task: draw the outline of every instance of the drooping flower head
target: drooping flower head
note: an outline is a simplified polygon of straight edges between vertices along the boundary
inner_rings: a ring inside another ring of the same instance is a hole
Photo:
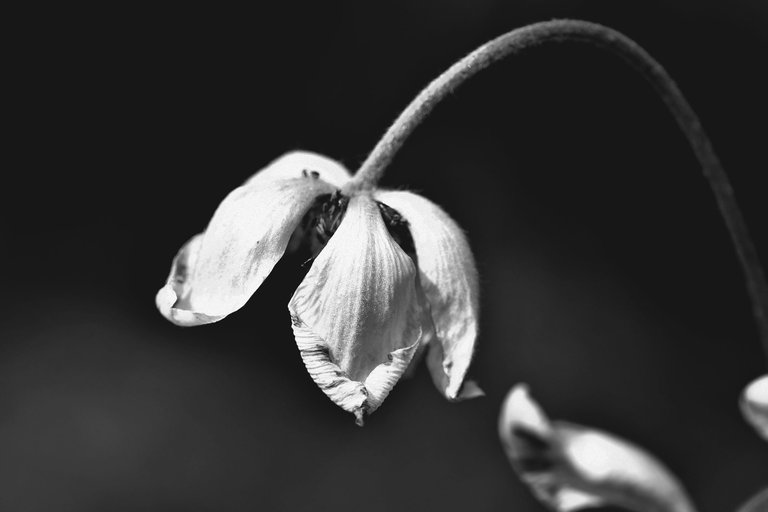
[[[476,269],[466,238],[452,219],[435,204],[413,193],[349,187],[351,176],[342,165],[320,155],[295,151],[277,159],[223,199],[204,232],[189,239],[174,259],[167,282],[156,296],[157,307],[166,318],[179,325],[191,326],[215,322],[240,309],[258,288],[288,248],[303,242],[311,245],[316,257],[288,305],[294,336],[302,358],[312,379],[331,400],[362,422],[363,414],[376,410],[418,354],[426,352],[427,363],[437,388],[451,401],[481,394],[473,383],[465,380],[477,334],[478,300]]]

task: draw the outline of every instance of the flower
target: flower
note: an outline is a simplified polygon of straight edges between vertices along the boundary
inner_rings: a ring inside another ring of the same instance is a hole
[[[647,511],[694,512],[694,508],[682,487],[673,474],[651,455],[635,445],[605,432],[565,422],[552,422],[530,397],[527,387],[521,384],[511,390],[503,404],[499,420],[499,434],[504,448],[513,467],[539,500],[553,509],[562,512],[609,505],[614,505],[640,512]]]
[[[157,293],[156,304],[161,313],[174,324],[190,326],[216,322],[241,308],[261,284],[286,250],[307,242],[315,253],[314,262],[288,304],[295,339],[310,376],[328,397],[362,423],[362,416],[376,410],[408,367],[424,352],[435,384],[448,400],[469,398],[482,393],[474,383],[465,379],[477,336],[478,296],[476,270],[471,252],[462,231],[444,211],[426,199],[407,191],[362,190],[351,185],[351,176],[341,164],[314,153],[292,152],[274,161],[228,195],[219,206],[205,231],[191,238],[175,256],[166,285]]]

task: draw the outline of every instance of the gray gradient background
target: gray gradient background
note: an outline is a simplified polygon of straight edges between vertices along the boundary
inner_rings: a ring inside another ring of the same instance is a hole
[[[7,71],[11,159],[4,165],[0,358],[0,511],[477,510],[542,511],[510,469],[496,438],[496,417],[503,395],[516,382],[527,382],[551,415],[613,431],[650,449],[679,474],[703,512],[732,510],[767,481],[768,449],[740,418],[736,400],[743,385],[766,370],[736,259],[697,165],[671,118],[646,84],[616,58],[585,46],[547,46],[495,67],[455,94],[418,130],[389,170],[383,185],[415,189],[443,206],[466,230],[476,255],[482,286],[481,334],[472,373],[488,396],[462,404],[447,404],[435,390],[424,367],[397,388],[361,430],[310,381],[293,342],[286,305],[300,278],[298,258],[286,258],[244,308],[219,324],[192,329],[175,328],[155,311],[153,299],[180,244],[205,226],[219,201],[253,172],[288,149],[321,151],[355,169],[389,123],[421,87],[458,57],[510,28],[552,17],[578,17],[613,25],[638,41],[667,67],[700,115],[732,179],[765,265],[768,260],[766,162],[768,13],[763,0],[723,2],[480,1],[469,2],[285,3],[247,13],[137,10],[35,11],[5,18],[14,28]]]

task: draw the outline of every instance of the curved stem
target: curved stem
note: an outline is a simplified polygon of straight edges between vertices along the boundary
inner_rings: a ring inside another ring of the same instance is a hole
[[[348,190],[366,190],[375,187],[385,169],[410,134],[429,114],[440,101],[468,79],[491,64],[528,48],[552,41],[567,41],[586,42],[611,51],[625,60],[650,82],[672,113],[694,152],[710,185],[733,242],[743,270],[764,351],[768,357],[768,289],[759,259],[734,196],[732,187],[697,116],[674,82],[661,65],[636,43],[622,34],[605,26],[578,20],[553,20],[529,25],[509,32],[483,45],[456,63],[427,86],[398,117],[375,147],[347,187]]]

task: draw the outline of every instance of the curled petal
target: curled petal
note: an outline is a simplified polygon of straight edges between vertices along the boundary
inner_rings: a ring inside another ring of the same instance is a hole
[[[408,347],[391,351],[387,361],[375,367],[364,381],[360,382],[348,378],[346,373],[334,362],[324,341],[314,333],[298,318],[293,318],[293,332],[303,361],[312,379],[329,398],[343,409],[354,414],[358,425],[363,426],[363,412],[371,413],[379,407],[409,365],[418,346],[418,341]]]
[[[768,440],[768,374],[751,382],[745,389],[742,395],[740,403],[742,412],[746,419],[764,439]]]
[[[375,203],[369,196],[357,196],[350,199],[346,213],[338,229],[318,256],[289,303],[295,337],[302,357],[314,381],[337,405],[361,418],[363,412],[371,412],[379,406],[408,366],[419,343],[425,323],[424,308],[416,286],[416,269],[412,261],[390,237]]]
[[[614,505],[641,512],[653,510],[675,512],[693,512],[694,508],[680,484],[673,474],[651,455],[633,444],[607,433],[585,427],[564,422],[551,422],[536,403],[531,399],[525,386],[517,385],[507,396],[500,415],[499,430],[502,443],[513,466],[538,499],[556,510],[566,512],[587,507]]]
[[[221,316],[211,316],[193,311],[189,308],[188,300],[191,290],[189,276],[190,269],[194,268],[202,239],[202,234],[198,234],[188,241],[180,250],[172,262],[171,270],[165,286],[159,290],[156,296],[156,305],[161,314],[174,323],[183,326],[192,326],[215,322],[222,318]]]
[[[243,306],[271,271],[277,261],[281,258],[292,235],[304,215],[318,196],[332,193],[337,189],[314,174],[304,172],[303,158],[293,155],[275,161],[276,168],[270,166],[230,193],[220,204],[204,233],[192,239],[178,254],[166,285],[158,293],[156,301],[161,313],[172,322],[182,325],[195,325],[219,320]],[[319,156],[309,159],[313,163]]]
[[[378,191],[375,198],[398,212],[408,222],[417,257],[421,284],[429,305],[436,332],[436,342],[430,347],[427,362],[434,381],[439,390],[450,400],[462,399],[482,395],[482,391],[472,382],[465,382],[466,374],[473,355],[477,334],[478,312],[478,288],[476,267],[469,245],[461,229],[442,209],[426,199],[413,193],[401,191]]]

